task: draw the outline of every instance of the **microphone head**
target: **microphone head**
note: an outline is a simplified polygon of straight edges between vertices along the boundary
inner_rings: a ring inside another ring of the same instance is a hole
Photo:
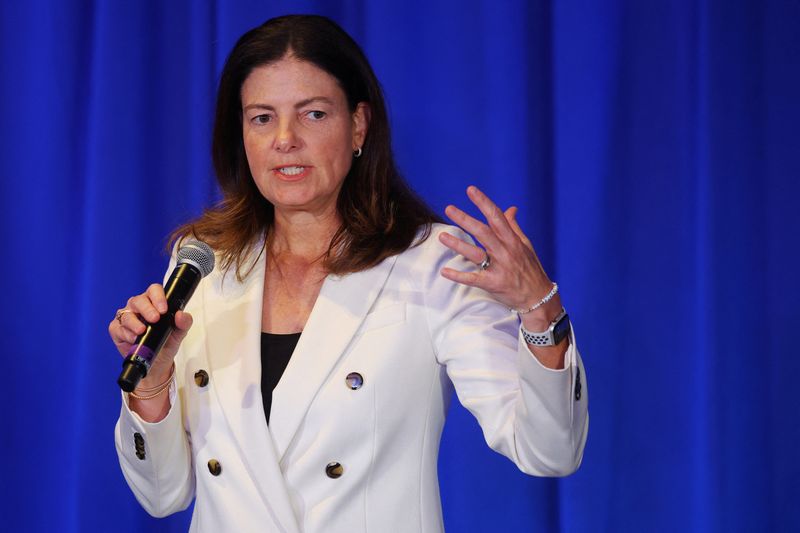
[[[181,246],[177,253],[177,264],[187,263],[197,268],[204,277],[213,271],[215,264],[215,258],[214,253],[210,246],[203,242],[198,240],[187,240]]]

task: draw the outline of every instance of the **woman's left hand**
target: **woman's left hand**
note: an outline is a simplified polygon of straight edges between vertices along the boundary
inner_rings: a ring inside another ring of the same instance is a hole
[[[526,310],[549,293],[553,285],[544,271],[532,245],[516,221],[517,207],[510,207],[504,212],[490,199],[475,186],[469,186],[466,194],[486,218],[485,224],[452,205],[446,208],[445,213],[453,222],[475,237],[484,249],[464,241],[448,233],[440,233],[440,240],[445,246],[480,266],[488,256],[489,264],[486,268],[477,271],[463,272],[449,268],[442,269],[441,276],[459,283],[484,289],[500,302],[511,309]],[[558,295],[526,320],[546,327],[555,316],[547,316],[560,311],[560,300]]]
[[[440,241],[449,248],[482,267],[479,271],[464,272],[444,267],[440,275],[452,281],[484,289],[501,303],[511,309],[526,310],[544,298],[554,286],[544,271],[531,243],[522,231],[516,220],[517,207],[511,207],[504,212],[476,187],[471,186],[466,189],[469,197],[487,219],[485,224],[450,204],[444,212],[456,224],[475,237],[484,249],[444,232],[440,234]],[[520,315],[523,326],[530,331],[540,332],[546,330],[562,309],[560,297],[556,294],[552,299],[537,309]],[[564,369],[568,342],[563,341],[558,345],[545,347],[528,345],[531,351],[543,365],[553,369]]]

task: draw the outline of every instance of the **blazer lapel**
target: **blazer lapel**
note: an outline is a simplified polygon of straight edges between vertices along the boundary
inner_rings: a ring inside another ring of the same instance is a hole
[[[299,530],[273,441],[266,424],[261,393],[260,339],[264,277],[264,257],[262,256],[242,284],[236,280],[233,272],[213,278],[204,291],[205,326],[207,334],[208,362],[215,392],[241,456],[275,521],[285,531],[294,533]]]
[[[377,266],[368,270],[340,277],[331,275],[326,279],[289,363],[279,383],[273,392],[270,431],[275,442],[278,461],[282,459],[311,403],[320,388],[347,347],[383,287],[396,260],[396,256],[387,259]]]

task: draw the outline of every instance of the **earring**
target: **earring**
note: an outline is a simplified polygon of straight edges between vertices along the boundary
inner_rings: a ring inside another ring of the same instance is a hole
[[[353,153],[353,157],[355,158],[359,158],[362,154],[363,152],[361,147],[358,147]]]

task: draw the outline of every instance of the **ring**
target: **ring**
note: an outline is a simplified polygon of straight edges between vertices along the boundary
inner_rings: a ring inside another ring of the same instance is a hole
[[[480,269],[483,270],[487,270],[491,264],[491,259],[487,252],[485,259],[479,264]]]
[[[133,312],[129,309],[125,308],[125,309],[118,309],[115,315],[115,319],[120,323],[118,324],[122,325],[122,316],[126,313]]]

